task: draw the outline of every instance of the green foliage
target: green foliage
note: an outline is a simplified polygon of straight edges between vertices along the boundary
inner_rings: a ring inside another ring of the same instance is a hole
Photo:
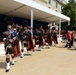
[[[66,29],[68,25],[68,24],[69,23],[65,22],[60,25],[62,25],[61,28],[62,30],[66,30]]]
[[[62,10],[62,14],[67,15],[69,18],[70,16],[71,22],[70,20],[70,24],[72,27],[76,27],[76,4],[74,0],[69,0],[69,3],[64,6]]]

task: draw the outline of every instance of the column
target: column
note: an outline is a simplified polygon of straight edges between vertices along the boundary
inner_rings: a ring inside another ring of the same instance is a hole
[[[34,28],[33,27],[33,17],[34,13],[32,8],[31,11],[31,28]],[[33,37],[32,29],[31,30],[32,35]]]
[[[55,22],[54,25],[55,27]]]
[[[59,21],[59,37],[60,39],[61,29],[61,18]]]
[[[70,21],[68,21],[68,26],[70,26]]]

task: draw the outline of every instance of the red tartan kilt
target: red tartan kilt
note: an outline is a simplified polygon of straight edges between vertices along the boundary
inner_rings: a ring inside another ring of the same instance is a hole
[[[40,46],[43,46],[44,44],[43,39],[43,35],[40,39]]]
[[[27,45],[28,43],[27,50],[28,51],[30,51],[30,42],[28,40]]]
[[[15,58],[18,54],[17,49],[17,48],[18,47],[13,45],[12,48]]]
[[[17,47],[17,51],[19,55],[20,52],[20,45],[18,40]]]
[[[32,36],[31,35],[28,43],[28,48],[27,46],[28,49],[26,50],[32,51],[30,50],[34,49],[34,44]]]

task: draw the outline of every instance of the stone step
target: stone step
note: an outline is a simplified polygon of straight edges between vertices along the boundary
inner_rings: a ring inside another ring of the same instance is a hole
[[[4,44],[2,44],[4,43],[0,44],[0,56],[4,56],[5,54]]]

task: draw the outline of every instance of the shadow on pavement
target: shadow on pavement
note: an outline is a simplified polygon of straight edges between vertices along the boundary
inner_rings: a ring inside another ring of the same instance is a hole
[[[57,48],[67,48],[63,45],[61,46],[54,46]]]
[[[73,49],[71,48],[66,50],[76,51],[76,49],[74,47]]]
[[[5,69],[6,67],[6,62],[1,62],[0,60],[0,67],[1,69]]]
[[[24,56],[32,56],[32,54],[24,54]]]

